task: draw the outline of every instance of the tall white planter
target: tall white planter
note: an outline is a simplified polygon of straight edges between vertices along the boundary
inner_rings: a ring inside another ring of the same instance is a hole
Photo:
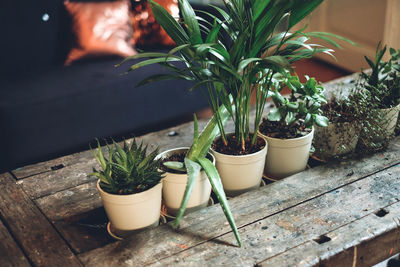
[[[162,180],[163,184],[163,200],[166,206],[168,214],[175,216],[178,212],[183,198],[187,183],[187,174],[179,174],[170,172],[166,172],[165,176]],[[202,170],[196,180],[196,182],[188,202],[187,204],[185,213],[193,211],[207,206],[210,197],[211,191],[211,185],[205,172]],[[156,158],[166,158],[174,154],[185,152],[190,148],[187,147],[182,147],[165,151],[159,154]],[[212,161],[215,165],[215,158],[210,154]]]
[[[216,159],[216,167],[219,173],[226,195],[232,197],[257,188],[260,186],[261,181],[263,174],[264,166],[268,148],[266,143],[265,147],[261,150],[255,153],[247,155],[229,155],[220,153],[214,150],[212,152]]]
[[[161,182],[149,189],[143,192],[127,195],[119,195],[107,193],[101,189],[99,180],[97,183],[97,188],[101,197],[104,208],[113,228],[123,231],[130,231],[145,228],[153,225],[157,225],[159,221],[161,208],[161,200],[162,184]]]
[[[358,141],[360,128],[358,124],[354,122],[342,122],[340,123],[331,123],[326,127],[316,127],[315,130],[314,146],[316,150],[316,155],[326,158],[343,155],[351,152],[355,150]]]
[[[275,178],[280,179],[302,171],[306,168],[312,141],[314,134],[314,127],[310,133],[302,137],[290,139],[282,139],[269,137],[259,133],[259,135],[266,139],[268,144],[268,153],[266,158],[265,169],[265,174],[271,178]]]

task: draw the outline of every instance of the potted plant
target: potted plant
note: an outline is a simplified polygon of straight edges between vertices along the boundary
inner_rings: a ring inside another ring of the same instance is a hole
[[[363,126],[361,132],[361,140],[360,144],[364,147],[370,147],[373,149],[378,149],[384,147],[390,137],[394,132],[399,114],[400,108],[400,65],[399,61],[400,57],[400,50],[390,49],[391,58],[387,61],[384,61],[383,58],[387,49],[386,45],[382,48],[380,41],[377,47],[374,61],[365,56],[365,59],[371,68],[370,72],[362,72],[359,86],[364,90],[359,93],[364,95],[364,101],[368,106],[369,110],[365,120],[362,121]]]
[[[301,83],[298,77],[288,74],[280,77],[276,77],[276,85],[274,90],[269,92],[269,96],[271,96],[274,103],[274,108],[270,110],[267,119],[264,119],[259,129],[259,134],[267,140],[269,150],[266,161],[265,172],[268,177],[280,179],[304,170],[307,163],[314,133],[314,124],[325,128],[328,124],[328,119],[322,115],[321,104],[326,103],[323,87],[313,78],[306,77],[307,81],[305,83]],[[291,91],[290,96],[283,96],[280,92],[286,85]]]
[[[356,106],[359,104],[360,97],[356,91],[352,91],[348,96],[342,96],[339,98],[334,96],[327,102],[329,103],[322,104],[321,108],[323,115],[327,117],[329,121],[329,125],[326,127],[315,126],[315,137],[313,143],[315,150],[315,155],[322,159],[328,159],[334,157],[338,157],[353,152],[355,149],[358,141],[360,129],[358,112],[360,108]]]
[[[128,71],[153,64],[162,64],[170,73],[152,75],[142,81],[139,85],[169,79],[183,79],[196,82],[193,88],[201,86],[206,90],[214,115],[200,136],[195,122],[194,140],[184,160],[188,175],[186,190],[174,226],[178,226],[190,196],[194,184],[202,167],[205,171],[227,217],[240,246],[240,238],[226,199],[220,176],[213,163],[204,157],[218,133],[224,146],[234,145],[241,155],[253,153],[252,147],[261,152],[267,145],[256,134],[262,115],[265,102],[274,74],[285,72],[293,61],[321,52],[329,53],[333,50],[317,45],[308,43],[309,37],[320,37],[336,45],[328,33],[304,33],[303,29],[291,32],[292,28],[318,6],[323,0],[311,0],[301,1],[297,0],[285,1],[274,0],[270,1],[259,0],[251,1],[245,0],[223,1],[224,8],[214,7],[216,15],[205,12],[201,12],[206,18],[197,16],[187,0],[178,0],[182,20],[177,21],[156,2],[149,0],[154,15],[159,23],[177,45],[168,53],[143,53],[127,58],[124,62],[133,59],[144,59],[130,67]],[[234,119],[235,131],[231,136],[225,132],[224,125],[228,118]],[[252,93],[256,99],[255,111],[256,115],[251,127],[250,116],[250,102]],[[285,26],[284,32],[276,32],[280,23]]]
[[[147,155],[147,146],[143,147],[143,144],[138,145],[134,139],[129,147],[125,140],[122,149],[117,143],[113,142],[113,146],[108,146],[108,158],[103,155],[99,141],[97,150],[92,150],[93,155],[97,160],[100,166],[101,170],[94,169],[90,176],[98,177],[97,188],[101,197],[104,208],[112,226],[116,231],[127,232],[157,225],[159,221],[161,208],[161,199],[162,185],[161,180],[163,172],[159,170],[161,159],[155,159],[158,153],[157,149]]]
[[[163,183],[163,200],[167,210],[168,215],[176,216],[179,210],[185,191],[188,179],[187,171],[184,162],[185,157],[190,147],[182,147],[168,150],[161,153],[156,158],[162,160],[162,165],[159,167],[165,172],[165,176],[162,181]],[[211,192],[211,185],[204,170],[201,170],[194,184],[194,186],[186,207],[186,212],[197,210],[208,205]],[[212,154],[208,153],[206,157],[215,165],[215,159]]]

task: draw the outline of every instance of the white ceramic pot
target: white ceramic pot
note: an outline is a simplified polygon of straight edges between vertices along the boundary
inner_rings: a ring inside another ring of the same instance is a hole
[[[381,109],[380,111],[382,115],[382,127],[388,135],[392,135],[394,132],[398,118],[400,109],[400,104],[397,105],[397,106],[390,108],[385,109]]]
[[[178,212],[183,198],[187,183],[187,174],[179,174],[170,172],[166,172],[165,176],[162,180],[163,184],[163,200],[166,206],[168,214],[175,216]],[[210,197],[211,191],[211,185],[205,172],[202,170],[199,175],[197,179],[194,187],[186,207],[185,214],[192,211],[202,208],[207,206]],[[159,154],[156,158],[165,158],[171,155],[178,153],[186,152],[189,148],[187,147],[182,147],[165,151]],[[209,154],[212,158],[212,161],[215,165],[215,158],[210,154]]]
[[[302,137],[290,139],[282,139],[269,137],[259,133],[259,135],[266,139],[268,144],[268,153],[266,158],[265,169],[265,173],[268,177],[273,178],[280,179],[302,171],[305,169],[307,164],[312,141],[314,133],[314,127],[310,133]]]
[[[97,188],[101,197],[104,208],[108,218],[115,229],[123,231],[130,231],[144,228],[158,224],[160,218],[161,204],[162,183],[161,182],[149,189],[143,192],[127,195],[119,195],[107,193],[101,189],[99,180],[97,183]]]
[[[316,151],[316,155],[317,155],[323,158],[328,158],[334,156],[338,156],[346,154],[351,152],[355,150],[358,141],[360,128],[359,128],[357,123],[353,122],[345,122],[341,123],[331,123],[326,127],[315,127],[315,135],[313,143]]]
[[[265,147],[261,150],[255,153],[247,155],[229,155],[220,153],[214,150],[212,152],[216,159],[216,167],[219,173],[226,195],[230,197],[236,196],[245,192],[258,188],[260,185],[263,174],[264,166],[268,148],[266,143]]]

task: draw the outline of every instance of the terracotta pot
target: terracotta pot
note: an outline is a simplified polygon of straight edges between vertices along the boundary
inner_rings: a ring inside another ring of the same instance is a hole
[[[212,152],[216,159],[216,166],[220,176],[226,195],[230,197],[236,196],[245,192],[258,188],[261,182],[268,147],[265,143],[265,147],[261,150],[255,153],[247,155],[229,155],[220,153],[214,150]]]
[[[282,139],[269,137],[259,133],[259,135],[266,139],[268,144],[268,153],[266,158],[265,169],[264,171],[267,176],[272,178],[279,179],[284,178],[293,174],[303,171],[306,167],[308,160],[312,141],[314,133],[314,127],[310,133],[302,137],[290,139]]]
[[[162,180],[163,184],[163,199],[167,209],[168,214],[175,216],[178,212],[181,204],[186,187],[187,183],[187,174],[179,174],[170,172],[166,172],[165,176]],[[205,172],[202,170],[200,173],[192,192],[186,207],[185,214],[187,213],[207,206],[210,197],[211,191],[211,185]],[[178,153],[186,152],[189,148],[187,147],[183,147],[179,148],[176,148],[162,152],[156,158],[165,158],[171,155]],[[212,158],[212,161],[215,165],[215,158],[210,154],[209,154]]]
[[[100,186],[99,180],[97,183],[97,188],[101,197],[104,208],[113,228],[123,231],[129,231],[136,230],[152,226],[158,224],[160,216],[161,206],[161,200],[162,184],[161,182],[149,189],[143,192],[127,195],[118,195],[105,192]]]
[[[313,143],[316,151],[316,155],[323,158],[327,158],[341,155],[349,153],[355,150],[358,141],[360,129],[356,123],[352,122],[345,122],[341,123],[331,123],[326,127],[315,127],[315,135]]]

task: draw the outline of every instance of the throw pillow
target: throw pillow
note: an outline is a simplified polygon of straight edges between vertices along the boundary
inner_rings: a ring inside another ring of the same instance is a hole
[[[85,57],[90,57],[106,55],[118,55],[124,57],[130,56],[137,53],[132,47],[132,41],[133,35],[132,30],[130,8],[131,8],[129,0],[120,0],[111,2],[73,2],[65,1],[64,4],[68,13],[71,17],[72,25],[72,31],[75,37],[75,43],[70,52],[66,60],[65,65],[69,65],[74,61],[81,59]]]
[[[168,46],[174,46],[175,43],[162,28],[157,22],[153,14],[150,6],[146,0],[133,0],[132,3],[133,12],[133,16],[132,23],[134,31],[134,43],[139,46],[155,46],[159,45]],[[179,9],[177,0],[154,0],[162,6],[175,18],[179,18]]]

